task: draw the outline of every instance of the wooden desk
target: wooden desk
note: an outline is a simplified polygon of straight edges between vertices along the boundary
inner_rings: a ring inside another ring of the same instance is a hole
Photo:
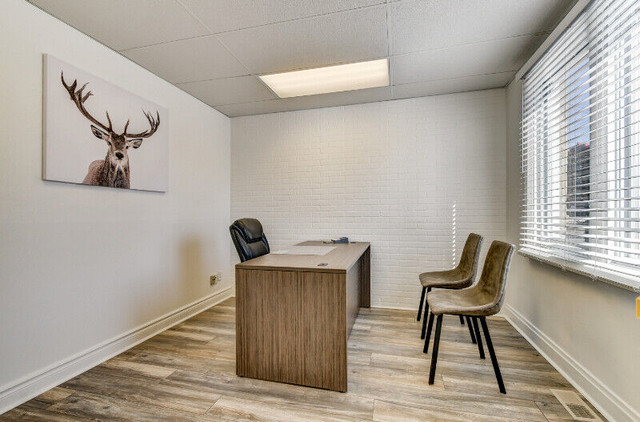
[[[325,255],[284,255],[270,254],[236,265],[236,369],[239,376],[296,384],[347,392],[347,340],[360,307],[370,307],[370,243],[360,242],[347,244],[335,244],[335,249]],[[319,246],[323,242],[302,242],[300,246]],[[325,262],[327,266],[317,266]]]

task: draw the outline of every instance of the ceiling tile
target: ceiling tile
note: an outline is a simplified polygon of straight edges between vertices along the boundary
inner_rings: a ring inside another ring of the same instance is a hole
[[[391,87],[382,87],[361,90],[318,95],[271,100],[249,103],[217,106],[216,109],[230,117],[298,110],[338,106],[363,103],[384,101],[392,98]]]
[[[163,78],[174,83],[189,82],[245,75],[249,73],[244,66],[229,53],[215,36],[209,36],[167,43],[124,51],[124,55]]]
[[[257,74],[270,73],[342,63],[381,58],[387,56],[386,6],[382,5],[316,17],[224,33],[218,35],[220,39],[241,62],[248,66],[251,72]]]
[[[554,25],[574,2],[572,0],[427,0],[395,2],[389,5],[390,21],[391,54],[401,54],[410,52],[437,48],[536,33],[552,30]]]
[[[475,44],[470,44],[443,49],[425,51],[391,57],[391,77],[394,85],[431,80],[440,80],[444,77],[451,78],[485,74],[490,74],[509,71],[514,71],[520,68],[532,50],[543,41],[544,36],[523,36]]]
[[[56,17],[95,39],[116,50],[121,50],[208,34],[208,30],[189,14],[187,10],[174,0],[166,0],[160,3],[156,0],[102,0],[80,1],[58,0],[31,0],[32,3]]]
[[[291,98],[291,103],[300,109],[316,108],[336,106],[382,101],[391,99],[392,93],[390,87],[379,87],[352,91],[348,91],[326,94]]]
[[[195,97],[212,106],[227,104],[243,103],[260,101],[270,99],[275,99],[278,97],[271,91],[255,76],[243,76],[239,77],[229,78],[179,84],[178,86]]]
[[[285,99],[278,99],[274,100],[270,100],[250,103],[234,104],[217,106],[214,108],[229,117],[236,117],[240,116],[273,113],[293,110],[290,104],[287,103]]]
[[[504,87],[505,85],[509,83],[515,74],[515,71],[484,75],[477,75],[451,79],[437,80],[392,86],[393,96],[394,99],[409,98],[452,93]]]
[[[337,12],[384,3],[384,0],[299,0],[293,1],[271,0],[181,0],[183,4],[213,32],[221,32],[257,26]]]

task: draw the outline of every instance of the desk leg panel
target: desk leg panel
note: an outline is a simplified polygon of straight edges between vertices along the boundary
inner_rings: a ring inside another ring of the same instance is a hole
[[[360,307],[370,308],[370,264],[370,247],[368,247],[360,259],[360,278],[361,276],[360,287],[361,296],[360,301]]]
[[[240,270],[236,270],[237,343],[236,358],[237,374],[241,376],[299,384],[302,379],[302,369],[299,364],[300,360],[300,349],[296,340],[300,330],[296,313],[298,305],[299,289],[299,278],[297,272],[254,270]]]
[[[347,392],[347,339],[346,274],[311,272],[302,272],[301,277],[301,299],[299,305],[299,311],[302,323],[301,332],[301,342],[304,371],[304,380],[302,384],[333,390]]]

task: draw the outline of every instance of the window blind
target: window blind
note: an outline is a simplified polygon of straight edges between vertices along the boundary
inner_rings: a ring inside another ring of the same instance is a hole
[[[524,198],[521,232],[521,251],[528,255],[551,261],[589,275],[621,283],[636,290],[640,289],[640,0],[593,0],[523,78],[522,121],[522,178]]]

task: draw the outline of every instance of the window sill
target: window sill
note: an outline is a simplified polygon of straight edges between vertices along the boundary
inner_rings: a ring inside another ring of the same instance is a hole
[[[640,294],[640,283],[636,279],[611,272],[588,267],[575,262],[555,257],[525,248],[519,248],[518,254],[531,259],[536,260],[555,267],[587,277],[591,279],[601,281],[614,286]]]

